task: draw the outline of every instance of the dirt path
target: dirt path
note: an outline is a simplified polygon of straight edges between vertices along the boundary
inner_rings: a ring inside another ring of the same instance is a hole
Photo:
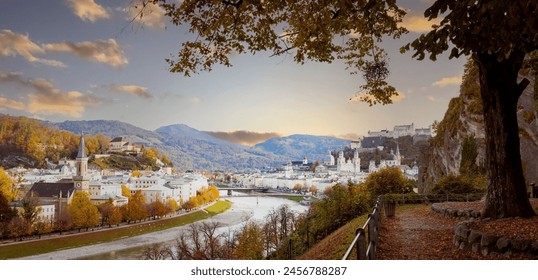
[[[514,256],[495,255],[484,257],[478,254],[459,250],[452,242],[453,236],[453,228],[460,220],[446,217],[433,213],[429,205],[422,205],[417,207],[397,209],[395,218],[384,218],[382,222],[382,228],[380,234],[380,243],[378,247],[378,259],[407,260],[446,260],[469,259],[513,259]]]

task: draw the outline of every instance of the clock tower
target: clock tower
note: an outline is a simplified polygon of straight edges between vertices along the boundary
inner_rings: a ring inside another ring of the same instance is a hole
[[[76,176],[73,177],[74,187],[75,185],[75,191],[89,191],[89,180],[87,174],[88,162],[88,158],[85,151],[85,143],[84,138],[81,132],[80,142],[76,160]]]

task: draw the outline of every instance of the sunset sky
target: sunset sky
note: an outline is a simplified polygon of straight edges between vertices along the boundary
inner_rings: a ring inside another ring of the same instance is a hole
[[[166,125],[181,123],[199,130],[217,132],[217,136],[248,144],[274,135],[312,134],[354,138],[366,134],[370,130],[391,129],[394,125],[415,123],[415,127],[425,127],[442,118],[450,99],[458,94],[465,58],[449,61],[446,55],[434,62],[413,60],[411,53],[399,54],[399,47],[411,41],[431,26],[421,16],[430,1],[399,1],[400,5],[409,9],[405,24],[411,32],[398,40],[387,40],[384,44],[389,53],[391,74],[389,81],[402,94],[393,105],[371,107],[364,103],[348,100],[357,93],[362,80],[360,76],[350,75],[341,61],[328,64],[309,62],[299,66],[288,56],[270,57],[270,53],[248,54],[231,57],[232,68],[217,66],[214,70],[190,77],[169,73],[165,59],[177,53],[181,42],[192,35],[169,23],[157,6],[142,21],[129,22],[137,12],[133,7],[136,1],[72,0],[30,1],[4,0],[0,2],[0,113],[55,121],[104,119],[123,121],[150,130]],[[230,135],[234,131],[242,132]]]

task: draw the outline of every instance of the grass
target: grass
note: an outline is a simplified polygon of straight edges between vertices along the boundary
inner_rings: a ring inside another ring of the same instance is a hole
[[[356,229],[363,226],[367,219],[368,214],[364,214],[352,220],[329,235],[315,245],[297,259],[310,260],[340,260],[344,255],[349,246],[355,237],[355,233]],[[403,205],[397,205],[395,214],[398,215],[398,211],[402,211],[422,207],[427,207],[430,205],[422,204],[407,204]],[[352,253],[349,259],[356,259],[356,254]],[[382,216],[382,220],[387,218]],[[383,211],[381,215],[384,215]]]
[[[302,255],[298,259],[313,260],[340,260],[355,237],[355,229],[363,226],[367,219],[367,213],[352,220],[329,235],[315,245]]]
[[[113,228],[109,230],[105,230],[57,238],[39,240],[0,246],[0,259],[8,259],[17,258],[45,253],[60,250],[85,246],[112,241],[120,239],[144,234],[163,230],[188,224],[205,219],[223,212],[230,208],[232,203],[226,200],[221,200],[206,208],[207,214],[202,211],[198,211],[185,215],[174,218],[153,221],[141,224],[137,224],[127,227]]]

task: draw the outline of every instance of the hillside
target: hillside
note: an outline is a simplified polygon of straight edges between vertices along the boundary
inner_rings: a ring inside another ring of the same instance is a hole
[[[59,123],[43,122],[48,126],[62,130],[69,131],[76,134],[80,134],[80,133],[96,135],[97,134],[102,134],[112,139],[116,137],[129,135],[130,142],[131,141],[138,144],[144,144],[150,146],[154,144],[161,144],[160,136],[155,132],[146,130],[124,122],[107,120],[91,120],[87,121],[66,121]]]
[[[16,117],[5,115],[0,115],[0,165],[6,168],[9,168],[21,165],[27,167],[44,167],[47,159],[51,161],[57,161],[62,157],[73,158],[76,154],[80,136],[66,131],[62,131],[43,125],[40,121],[23,117]],[[102,135],[89,136],[89,134],[86,138],[86,147],[89,154],[101,153],[105,152],[108,147],[109,139]]]
[[[47,123],[49,126],[77,133],[81,132],[94,134],[101,133],[111,138],[119,136],[126,136],[131,142],[148,146],[153,146],[167,154],[175,166],[182,169],[236,170],[241,169],[255,169],[276,166],[292,160],[302,160],[305,155],[311,160],[326,160],[329,149],[341,149],[349,143],[349,141],[332,137],[303,135],[296,135],[270,139],[253,147],[244,146],[239,144],[229,142],[216,138],[205,132],[200,131],[183,124],[178,124],[160,127],[154,131],[147,130],[119,121],[98,120],[94,121],[68,121],[60,123]]]
[[[350,141],[333,137],[325,136],[299,135],[290,135],[292,136],[272,138],[262,143],[260,143],[254,146],[256,148],[292,159],[301,160],[306,156],[312,161],[318,160],[319,161],[328,161],[328,151],[340,150],[349,145]]]
[[[224,170],[259,168],[273,166],[287,161],[286,157],[280,156],[267,152],[218,139],[206,133],[181,124],[177,124],[160,128],[154,131],[160,136],[162,143],[157,146],[167,152],[170,158],[178,167],[188,169],[199,169]]]
[[[451,100],[447,111],[443,119],[437,126],[437,135],[431,142],[431,147],[422,151],[421,155],[419,173],[419,185],[427,192],[440,178],[449,174],[458,174],[460,169],[460,163],[462,155],[462,142],[470,136],[476,139],[478,155],[475,162],[480,167],[485,160],[484,127],[478,80],[478,70],[473,64],[467,63],[465,72],[459,96]],[[526,77],[532,83],[527,87],[519,100],[518,107],[518,119],[520,139],[520,148],[522,160],[527,182],[538,182],[538,156],[538,122],[536,118],[538,110],[538,91],[534,76],[527,71],[522,71],[519,78]]]
[[[107,131],[92,129],[92,125],[85,125],[83,130],[74,130],[78,133],[61,130],[53,124],[23,117],[14,117],[0,114],[0,166],[6,168],[21,166],[32,168],[42,168],[47,166],[47,161],[53,163],[62,158],[75,158],[80,140],[80,132],[84,131],[84,135],[87,154],[91,155],[104,153],[108,150],[110,139],[102,134],[90,135]],[[126,169],[144,169],[149,168],[158,169],[155,159],[159,158],[162,162],[170,163],[166,155],[154,148],[149,146],[144,148],[142,154],[136,157],[116,155],[98,160],[90,159],[91,163],[101,168]],[[93,125],[106,129],[102,121],[96,121]]]

